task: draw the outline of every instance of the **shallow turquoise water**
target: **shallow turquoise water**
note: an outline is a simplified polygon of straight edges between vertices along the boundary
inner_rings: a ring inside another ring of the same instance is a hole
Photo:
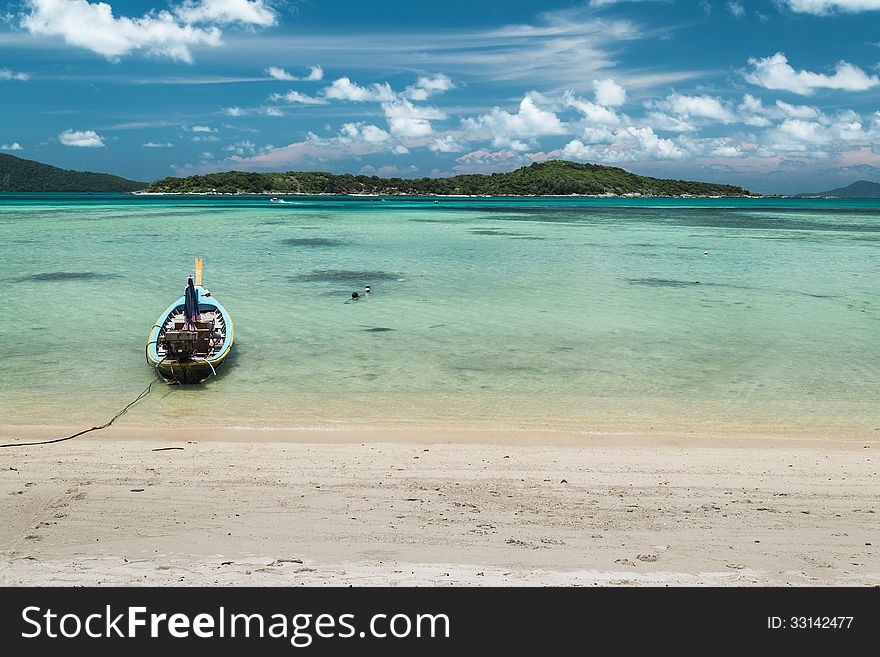
[[[574,429],[584,431],[873,431],[880,423],[880,203],[874,201],[519,199],[393,199],[293,198],[282,206],[262,198],[69,195],[0,195],[0,424],[89,425],[104,421],[142,389],[153,375],[142,357],[150,328],[164,307],[180,295],[195,256],[205,256],[205,284],[232,314],[236,329],[235,357],[221,376],[197,387],[161,387],[118,422],[127,426],[176,425],[273,427],[407,426]],[[344,302],[369,282],[375,293],[366,301]]]

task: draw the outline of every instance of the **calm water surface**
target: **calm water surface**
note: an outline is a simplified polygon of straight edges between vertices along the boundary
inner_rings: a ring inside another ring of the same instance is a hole
[[[235,356],[221,376],[197,387],[162,386],[119,421],[121,425],[279,427],[418,426],[472,428],[553,428],[584,431],[855,431],[873,435],[880,422],[880,202],[740,200],[450,199],[291,198],[283,205],[252,197],[138,197],[106,195],[0,195],[0,424],[89,425],[106,420],[155,376],[143,359],[148,332],[162,310],[180,295],[195,256],[205,256],[205,284],[232,314],[236,330]],[[375,292],[365,301],[345,302],[368,282]]]

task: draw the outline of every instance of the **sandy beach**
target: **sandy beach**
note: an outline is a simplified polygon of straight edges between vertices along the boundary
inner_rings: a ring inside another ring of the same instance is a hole
[[[102,434],[48,446],[0,450],[0,585],[722,585],[880,585],[876,512],[878,504],[877,437],[815,437],[538,434],[410,431],[332,432],[182,432],[138,431],[112,428]],[[59,435],[48,428],[32,434]]]

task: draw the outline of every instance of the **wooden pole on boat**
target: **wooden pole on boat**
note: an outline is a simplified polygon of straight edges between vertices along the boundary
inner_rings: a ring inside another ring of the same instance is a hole
[[[203,260],[200,256],[195,259],[195,280],[194,282],[195,286],[202,286],[202,278]]]

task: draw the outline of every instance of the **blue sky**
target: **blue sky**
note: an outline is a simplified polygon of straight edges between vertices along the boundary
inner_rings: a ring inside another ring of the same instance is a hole
[[[451,0],[433,4],[396,0],[111,0],[18,0],[5,4],[0,25],[0,151],[69,168],[108,171],[139,180],[224,170],[320,170],[414,177],[504,171],[551,158],[610,164],[648,175],[739,183],[762,192],[792,193],[826,189],[858,179],[880,179],[880,0],[591,0],[587,1]]]

